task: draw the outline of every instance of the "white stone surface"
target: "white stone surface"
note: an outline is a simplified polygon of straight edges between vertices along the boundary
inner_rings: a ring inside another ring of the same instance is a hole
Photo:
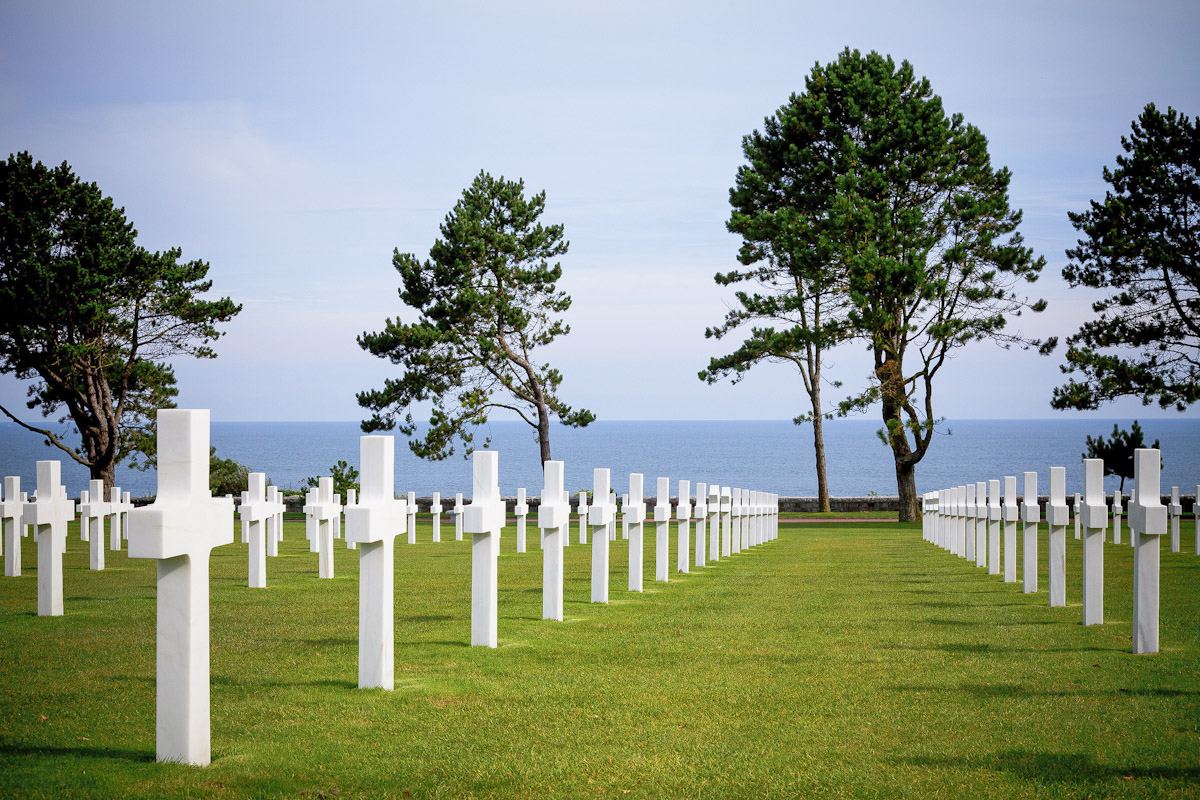
[[[0,525],[2,532],[5,563],[4,576],[9,577],[19,577],[21,573],[21,542],[24,525],[23,516],[23,503],[19,476],[9,476],[4,478],[3,487],[3,498],[0,502]]]
[[[129,512],[129,557],[157,560],[156,705],[156,755],[159,762],[176,762],[204,766],[211,760],[209,618],[209,562],[212,549],[233,542],[233,506],[231,497],[213,498],[209,489],[210,417],[209,410],[161,409],[157,412],[157,495],[153,504]]]
[[[389,435],[360,436],[360,492],[356,503],[347,507],[345,536],[348,545],[356,545],[359,555],[359,687],[392,690],[394,685],[394,537],[404,532],[406,515],[403,501],[397,502],[394,496],[394,437]]]
[[[109,525],[110,536],[109,541],[109,548],[113,551],[120,551],[122,547],[122,529],[123,507],[120,487],[112,486],[110,490],[110,496],[108,505]]]
[[[407,544],[416,544],[416,524],[417,504],[415,491],[407,491],[407,499],[406,506],[407,516]]]
[[[1023,493],[1021,509],[1023,528],[1023,593],[1033,593],[1037,592],[1038,574],[1038,527],[1040,520],[1040,508],[1038,503],[1037,472],[1027,470],[1023,475]]]
[[[743,540],[743,527],[744,507],[742,497],[743,490],[734,486],[731,491],[731,527],[732,531],[731,540],[731,554],[741,553]]]
[[[1049,549],[1048,594],[1050,607],[1065,606],[1066,560],[1066,528],[1069,520],[1065,494],[1066,476],[1064,467],[1050,467],[1050,492],[1047,510],[1047,522],[1049,529]]]
[[[615,513],[610,516],[607,530],[610,541],[616,541],[617,535]],[[610,491],[608,507],[615,509],[617,502],[615,491]]]
[[[1135,497],[1131,501],[1129,522],[1133,539],[1134,557],[1133,652],[1138,655],[1159,652],[1159,607],[1160,537],[1167,533],[1167,508],[1161,504],[1160,477],[1161,457],[1158,449],[1136,449],[1134,456]]]
[[[661,582],[667,582],[669,577],[669,533],[671,514],[669,477],[658,477],[656,491],[656,504],[654,508],[654,517],[656,525],[655,540],[655,580]]]
[[[463,514],[464,510],[463,497],[461,493],[457,493],[453,512],[455,519],[455,537],[457,541],[463,541]]]
[[[643,542],[644,522],[646,518],[646,509],[644,501],[644,477],[642,473],[631,473],[629,479],[628,502],[625,507],[625,517],[629,527],[628,560],[628,590],[632,592],[642,592],[644,568],[643,563]]]
[[[314,553],[318,552],[318,543],[317,524],[315,510],[318,500],[318,490],[310,487],[305,494],[305,501],[302,510],[305,515],[305,535],[308,542],[310,552]],[[243,540],[246,539],[247,522],[243,519]],[[243,504],[247,499],[247,493],[243,493]]]
[[[358,490],[351,488],[347,490],[347,494],[345,508],[347,509],[358,504],[357,498]],[[356,550],[357,548],[357,544],[347,538],[346,544],[347,549]]]
[[[273,513],[273,509],[266,496],[266,475],[261,472],[251,472],[248,477],[248,489],[238,510],[248,541],[248,587],[253,588],[267,588],[266,572],[266,526]]]
[[[709,545],[708,560],[712,562],[718,562],[720,554],[720,487],[716,484],[708,484],[709,495],[706,507],[709,515],[708,527]]]
[[[975,563],[977,567],[987,568],[987,521],[988,517],[987,502],[987,486],[986,482],[981,481],[976,483],[975,530]]]
[[[1112,504],[1113,526],[1113,544],[1121,544],[1121,537],[1122,498],[1121,489],[1116,489],[1113,494]]]
[[[1017,502],[1017,477],[1007,475],[1004,479],[1002,501],[1003,499],[1002,513],[1004,528],[1003,579],[1006,584],[1016,582],[1016,556],[1017,530],[1020,514],[1020,508]]]
[[[514,509],[516,520],[517,553],[526,553],[526,528],[529,509],[526,494],[526,488],[518,488],[517,498]],[[435,492],[434,497],[436,503],[439,497]],[[435,528],[435,536],[434,541],[440,541],[437,537]]]
[[[732,555],[733,538],[732,527],[733,496],[731,487],[721,486],[720,507],[722,535],[721,557],[728,557]]]
[[[1104,466],[1102,459],[1083,459],[1085,505],[1077,506],[1076,521],[1083,527],[1082,588],[1082,621],[1084,626],[1103,624],[1104,618],[1103,594],[1104,572],[1104,538],[1108,517],[1103,484]]]
[[[333,491],[333,478],[329,476],[319,477],[315,510],[317,528],[316,532],[318,543],[318,578],[323,579],[334,579],[334,557],[333,544],[336,530],[340,528],[342,507]]]
[[[578,540],[581,545],[586,545],[588,542],[587,530],[588,502],[588,495],[586,491],[580,491],[578,497],[577,509],[579,530],[578,535]]]
[[[1075,492],[1073,506],[1074,534],[1076,540],[1081,539],[1082,535],[1081,511],[1082,507],[1082,495]]]
[[[66,494],[60,483],[61,462],[48,460],[37,462],[37,486],[33,502],[25,502],[22,509],[23,524],[33,524],[38,553],[37,593],[38,616],[63,616],[63,584],[62,557],[65,552],[68,523],[75,518],[75,504]]]
[[[1182,512],[1178,486],[1173,486],[1171,492],[1171,501],[1168,508],[1170,523],[1170,551],[1173,553],[1180,553],[1180,524]]]
[[[269,509],[266,526],[266,542],[267,556],[272,557],[278,556],[278,547],[283,537],[283,513],[285,508],[282,496],[277,487],[270,485],[267,489],[267,502]]]
[[[597,501],[589,508],[589,524],[592,528],[592,552],[591,603],[609,603],[609,544],[608,530],[614,519],[614,507],[610,501],[610,470],[606,468],[594,468],[593,473],[593,496]]]
[[[501,532],[505,519],[505,511],[498,484],[498,453],[490,450],[477,451],[473,455],[473,484],[472,501],[464,511],[464,532],[472,534],[472,601],[471,646],[498,647],[498,560]]]
[[[621,516],[621,537],[624,541],[628,539],[628,522],[625,516],[625,508],[629,502],[629,497],[627,493],[621,495],[620,502],[619,512]]]
[[[975,525],[977,511],[976,484],[971,483],[966,485],[963,515],[966,541],[966,557],[969,562],[977,563]]]
[[[1000,503],[1000,488],[1001,484],[999,480],[989,480],[988,485],[988,502],[987,506],[988,522],[988,570],[989,574],[999,575],[1001,571],[1000,557],[1001,553],[1001,537],[1002,507]]]
[[[679,480],[678,485],[679,489],[676,507],[677,533],[677,573],[689,573],[691,503],[690,498],[690,480]]]
[[[701,481],[696,483],[696,504],[692,515],[696,518],[695,531],[695,566],[700,567],[706,566],[707,536],[707,485]]]
[[[542,618],[563,621],[564,572],[562,539],[563,531],[569,525],[570,507],[562,502],[565,470],[564,462],[551,460],[543,463],[544,484],[538,509],[537,525],[542,532],[543,566],[543,597]]]
[[[433,543],[441,543],[441,538],[440,530],[441,526],[441,516],[444,510],[441,501],[440,492],[433,492],[430,510],[431,514],[431,526],[432,534],[431,539]],[[519,509],[525,500],[525,488],[520,488],[519,492],[518,511],[518,536],[519,552],[525,552],[525,528],[526,522],[525,517],[528,513],[528,506],[526,505],[523,512]]]
[[[569,547],[571,538],[570,533],[571,524],[570,523],[570,495],[569,491],[564,489],[561,499],[563,503],[568,510],[567,520],[564,522],[561,539],[562,546],[565,548]]]

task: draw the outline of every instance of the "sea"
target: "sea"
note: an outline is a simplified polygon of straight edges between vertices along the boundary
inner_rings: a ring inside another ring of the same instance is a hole
[[[572,493],[591,489],[593,468],[610,468],[615,491],[628,487],[628,473],[642,472],[647,495],[653,494],[657,477],[669,477],[673,494],[681,480],[732,485],[792,496],[816,496],[812,426],[783,421],[597,421],[583,430],[557,426],[551,433],[551,457],[565,462],[566,486]],[[1082,456],[1088,436],[1110,435],[1115,424],[1127,429],[1131,420],[975,420],[949,420],[939,426],[925,458],[915,467],[918,492],[1037,470],[1040,492],[1048,492],[1048,467],[1061,465],[1067,469],[1067,493],[1082,492]],[[280,488],[300,488],[306,478],[329,474],[330,466],[341,459],[358,468],[360,427],[357,422],[212,422],[211,442],[220,458],[231,458],[265,475]],[[878,438],[879,422],[865,419],[844,419],[825,422],[826,461],[830,492],[833,496],[896,495],[895,471],[890,451]],[[532,496],[541,494],[540,452],[532,429],[522,422],[492,422],[475,431],[475,444],[499,452],[501,492],[512,497],[521,486]],[[1161,483],[1165,494],[1173,486],[1190,495],[1200,481],[1200,418],[1171,418],[1140,421],[1148,444],[1160,440],[1163,463]],[[19,475],[24,490],[32,491],[36,482],[36,460],[59,459],[67,492],[74,496],[87,486],[88,470],[13,422],[0,423],[0,476]],[[397,433],[395,475],[397,492],[416,491],[417,496],[471,494],[471,467],[460,449],[444,461],[425,461],[412,454],[405,437]],[[156,472],[117,468],[117,483],[135,497],[153,496],[156,489]],[[1120,486],[1118,477],[1106,478],[1106,492]]]

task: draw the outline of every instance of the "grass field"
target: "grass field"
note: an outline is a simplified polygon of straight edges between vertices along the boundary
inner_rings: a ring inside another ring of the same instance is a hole
[[[72,527],[65,562],[65,617],[36,618],[36,548],[25,539],[24,577],[0,580],[0,797],[281,797],[287,798],[586,797],[1200,797],[1200,556],[1163,552],[1161,654],[1130,655],[1132,554],[1128,545],[1106,546],[1106,622],[1101,628],[1080,626],[1080,544],[1068,534],[1068,607],[1047,608],[1044,528],[1040,592],[1032,596],[922,541],[918,526],[874,522],[784,525],[778,540],[663,585],[653,582],[653,525],[646,525],[646,593],[626,593],[626,541],[612,544],[612,604],[588,604],[589,547],[567,548],[566,622],[540,620],[540,554],[536,529],[530,528],[530,553],[517,554],[511,525],[501,541],[500,649],[469,648],[469,542],[430,542],[428,522],[422,521],[416,546],[397,540],[395,588],[396,691],[357,690],[357,553],[337,544],[335,580],[320,581],[299,522],[289,522],[280,557],[268,560],[268,590],[246,588],[246,546],[236,543],[216,550],[212,562],[212,765],[200,768],[154,763],[154,564],[108,552],[105,572],[88,571],[86,550]]]

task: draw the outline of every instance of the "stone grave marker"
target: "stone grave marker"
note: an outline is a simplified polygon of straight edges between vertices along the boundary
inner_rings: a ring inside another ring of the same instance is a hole
[[[526,527],[529,508],[526,496],[526,488],[518,488],[517,499],[514,508],[514,512],[516,519],[517,553],[526,553]],[[435,493],[434,497],[436,502],[439,496]],[[439,541],[436,537],[434,541]]]
[[[689,573],[691,503],[690,498],[690,481],[681,479],[678,483],[679,489],[676,507],[677,531],[677,573]]]
[[[441,543],[440,529],[443,509],[439,492],[433,492],[430,510],[431,516],[432,542]],[[519,517],[518,525],[519,541],[519,552],[525,552],[525,519],[522,512],[518,511]],[[519,504],[524,503],[525,489],[521,488],[519,492]],[[529,513],[526,505],[524,514]]]
[[[318,552],[319,543],[318,539],[316,514],[315,510],[318,502],[318,492],[316,488],[311,488],[306,491],[304,504],[302,510],[305,515],[305,534],[309,544],[310,552]],[[243,528],[246,523],[243,519]],[[245,502],[245,496],[242,501]]]
[[[1122,493],[1121,489],[1116,489],[1113,494],[1112,506],[1113,524],[1113,544],[1121,544]]]
[[[357,505],[357,495],[358,493],[356,489],[351,488],[347,490],[346,502],[344,508],[344,509],[348,509],[353,506]],[[357,544],[347,538],[346,543],[347,549],[356,550],[357,548]]]
[[[120,551],[122,546],[121,491],[119,487],[114,486],[110,488],[107,514],[109,518],[109,550],[114,551]],[[103,521],[100,526],[103,527]]]
[[[709,495],[706,507],[709,515],[708,528],[709,545],[708,560],[715,563],[719,560],[720,554],[720,487],[716,484],[708,484]]]
[[[407,512],[407,544],[416,544],[416,524],[417,504],[415,491],[408,491],[407,496],[406,510]]]
[[[975,562],[977,567],[987,567],[987,521],[988,517],[987,502],[987,485],[985,481],[976,482],[976,504],[975,535],[976,539],[975,554]]]
[[[597,500],[589,509],[588,521],[592,528],[592,552],[591,603],[609,603],[609,540],[607,532],[614,518],[614,510],[610,500],[610,470],[606,468],[594,468],[593,473],[593,496]]]
[[[733,495],[731,487],[722,486],[720,504],[722,535],[722,542],[721,553],[722,557],[728,557],[732,555],[733,537],[732,533],[733,515]]]
[[[1015,476],[1006,476],[1004,480],[1003,493],[1004,552],[1003,579],[1005,583],[1016,582],[1016,558],[1017,524],[1019,520],[1020,510],[1017,500],[1017,480]]]
[[[621,515],[621,538],[624,540],[628,540],[629,536],[629,532],[628,528],[629,524],[625,514],[625,510],[629,503],[629,495],[625,493],[621,495],[619,511]]]
[[[565,466],[563,461],[544,461],[544,484],[538,509],[537,525],[542,532],[543,550],[543,594],[542,619],[563,621],[564,567],[562,539],[564,530],[569,530],[570,507],[562,502]]]
[[[329,476],[319,477],[317,492],[318,496],[314,511],[316,516],[318,547],[318,579],[334,579],[334,557],[333,546],[336,530],[340,527],[342,507],[333,491],[333,478]]]
[[[1159,651],[1159,601],[1160,537],[1167,533],[1167,508],[1161,504],[1160,485],[1161,455],[1158,449],[1138,448],[1134,455],[1134,479],[1136,496],[1130,500],[1130,525],[1135,557],[1134,566],[1133,641],[1132,651],[1137,654],[1155,653]]]
[[[60,483],[61,465],[59,461],[37,461],[37,486],[33,502],[24,503],[21,514],[23,524],[33,525],[38,554],[38,616],[61,616],[63,612],[63,584],[62,557],[65,552],[68,523],[75,517],[75,506]]]
[[[615,513],[610,516],[609,524],[607,529],[610,541],[616,541],[617,535],[616,520]],[[609,506],[614,509],[616,508],[617,500],[615,491],[610,491],[609,502]]]
[[[1001,549],[1000,539],[1001,535],[1002,509],[1000,502],[1000,480],[989,480],[988,485],[988,504],[987,509],[989,526],[988,531],[988,574],[997,575],[1001,573],[1001,565],[1000,561]]]
[[[1074,534],[1076,540],[1081,539],[1081,520],[1082,498],[1081,494],[1075,492],[1072,513],[1074,521]]]
[[[473,490],[471,503],[466,507],[464,515],[464,532],[472,534],[472,588],[471,645],[498,648],[498,561],[500,538],[505,519],[505,510],[498,486],[498,452],[490,450],[478,450],[473,453]]]
[[[457,541],[463,541],[463,526],[462,517],[464,509],[463,501],[463,497],[461,493],[456,493],[455,505],[453,511],[455,519],[455,537]]]
[[[276,486],[267,486],[266,491],[266,501],[268,509],[266,520],[266,551],[268,557],[276,557],[278,553],[278,546],[282,539],[282,525],[284,506],[280,492]]]
[[[656,488],[656,504],[654,510],[654,519],[656,523],[655,538],[655,569],[656,581],[664,582],[668,581],[669,573],[669,533],[671,514],[669,478],[665,477],[658,477]]]
[[[154,503],[129,512],[129,557],[157,560],[156,683],[156,755],[158,762],[175,762],[203,766],[211,761],[210,701],[209,564],[212,549],[233,542],[233,499],[213,497],[209,489],[210,419],[209,410],[161,409],[157,412],[158,489]]]
[[[1037,472],[1027,470],[1023,475],[1023,493],[1021,511],[1023,526],[1023,593],[1033,593],[1037,592],[1038,568],[1038,535],[1037,530],[1040,519],[1040,507],[1038,503]]]
[[[976,506],[976,487],[975,483],[968,483],[965,488],[966,492],[964,506],[964,526],[966,533],[966,557],[968,561],[977,563],[975,525],[977,511]]]
[[[1104,535],[1107,527],[1108,515],[1103,484],[1104,466],[1102,459],[1083,459],[1086,506],[1077,506],[1076,521],[1082,523],[1083,531],[1082,588],[1083,596],[1082,613],[1084,626],[1103,624]]]
[[[1064,467],[1050,467],[1050,495],[1047,510],[1047,522],[1049,529],[1049,554],[1048,591],[1050,607],[1065,606],[1066,558],[1066,528],[1068,521],[1065,493],[1066,476]]]
[[[569,547],[571,538],[570,509],[571,507],[570,494],[569,490],[564,490],[562,496],[562,501],[568,510],[568,514],[567,521],[562,532],[562,545],[564,548]]]
[[[394,537],[404,532],[406,525],[405,503],[394,498],[394,437],[389,435],[360,436],[360,495],[355,503],[346,508],[346,542],[357,545],[359,556],[359,687],[392,690],[394,686]]]
[[[629,528],[628,557],[628,590],[632,592],[643,592],[643,554],[644,524],[647,515],[644,499],[644,477],[642,473],[631,473],[629,477],[629,502],[624,509]]]
[[[578,502],[577,506],[579,530],[579,544],[584,545],[588,544],[587,531],[588,496],[586,491],[580,491],[578,495]]]
[[[696,505],[693,513],[696,519],[695,530],[695,566],[704,567],[706,563],[707,535],[706,527],[707,509],[707,485],[701,481],[696,483]]]
[[[744,514],[744,508],[742,495],[743,489],[735,487],[731,489],[731,554],[741,553],[744,534],[743,528]]]
[[[19,577],[21,573],[21,541],[24,527],[23,516],[23,502],[19,476],[9,476],[4,478],[3,487],[3,499],[0,503],[0,525],[3,541],[5,564],[4,574],[8,577]]]
[[[1180,523],[1182,512],[1182,506],[1180,502],[1179,490],[1179,486],[1173,486],[1171,492],[1171,500],[1168,507],[1168,511],[1170,522],[1170,551],[1173,553],[1180,553]]]
[[[248,540],[248,587],[253,588],[266,588],[266,543],[267,537],[266,526],[273,513],[273,509],[267,498],[266,475],[261,472],[251,472],[248,477],[248,489],[238,510],[240,518]],[[317,544],[314,530],[313,545]]]

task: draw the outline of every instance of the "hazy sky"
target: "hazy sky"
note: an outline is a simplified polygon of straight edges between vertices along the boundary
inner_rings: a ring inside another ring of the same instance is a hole
[[[360,351],[354,336],[406,311],[397,297],[392,248],[425,256],[445,215],[481,168],[547,192],[546,222],[563,222],[571,244],[561,284],[575,299],[567,318],[574,330],[547,353],[565,375],[562,397],[607,419],[788,419],[808,407],[798,377],[783,366],[759,365],[740,386],[701,384],[695,374],[728,345],[704,340],[703,329],[721,320],[730,296],[711,277],[733,265],[739,240],[724,230],[742,139],[797,91],[816,62],[829,63],[845,45],[909,60],[953,112],[960,112],[989,138],[992,162],[1012,169],[1011,201],[1025,212],[1024,235],[1049,266],[1032,292],[1051,302],[1041,317],[1014,321],[1027,334],[1067,336],[1089,315],[1090,294],[1067,288],[1059,273],[1076,235],[1065,214],[1104,194],[1101,167],[1114,163],[1121,137],[1147,102],[1200,114],[1200,2],[808,3],[275,3],[39,2],[0,5],[0,156],[25,149],[47,164],[66,162],[122,205],[148,248],[183,247],[184,257],[209,260],[215,290],[245,304],[211,362],[178,362],[181,407],[210,407],[216,420],[359,419],[354,392],[379,384],[395,368]],[[935,388],[935,410],[949,418],[1056,416],[1047,405],[1060,360],[981,345],[962,351]],[[869,364],[861,345],[836,354],[832,376],[861,387]],[[1129,402],[1106,406],[1098,417],[1155,416],[1164,413]],[[13,379],[1,377],[0,402],[17,404],[24,391]]]

